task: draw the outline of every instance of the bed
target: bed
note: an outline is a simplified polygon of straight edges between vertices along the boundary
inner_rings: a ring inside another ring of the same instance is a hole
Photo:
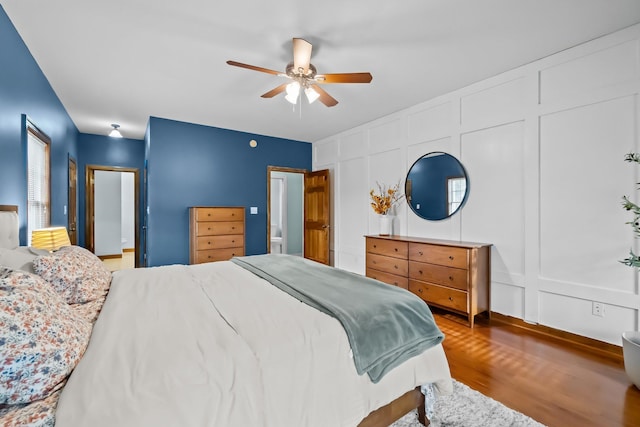
[[[0,420],[6,425],[51,425],[62,426],[245,426],[283,427],[290,426],[387,426],[417,406],[423,415],[430,410],[421,390],[435,395],[451,393],[452,387],[448,364],[440,340],[414,348],[414,352],[380,368],[381,357],[372,357],[375,363],[361,362],[367,342],[360,345],[342,317],[334,317],[283,291],[281,287],[242,264],[246,259],[265,271],[276,262],[263,256],[189,266],[179,265],[119,271],[105,276],[96,257],[80,247],[67,247],[53,254],[34,254],[32,261],[7,268],[0,252],[0,283],[31,282],[24,288],[56,302],[46,304],[65,314],[55,320],[67,320],[65,338],[72,343],[68,364],[43,391],[39,381],[30,396],[5,399],[0,403]],[[23,252],[29,248],[18,248],[15,239],[3,241],[8,219],[0,213],[0,242],[10,251]],[[375,325],[358,317],[355,324]],[[0,338],[0,347],[5,355],[5,338]]]

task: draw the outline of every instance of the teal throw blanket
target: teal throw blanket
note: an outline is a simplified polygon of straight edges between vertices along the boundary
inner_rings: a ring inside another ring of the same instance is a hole
[[[303,302],[340,321],[346,332],[350,343],[356,368],[359,375],[366,373],[375,384],[389,371],[410,358],[443,341],[444,336],[435,323],[430,309],[420,298],[405,290],[372,279],[295,256],[274,254],[231,258],[231,261],[264,279]]]

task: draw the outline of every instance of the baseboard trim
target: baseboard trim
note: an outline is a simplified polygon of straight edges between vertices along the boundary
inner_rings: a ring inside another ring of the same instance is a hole
[[[122,258],[122,254],[110,254],[106,255],[99,255],[98,258],[102,260],[109,259],[115,259]]]
[[[623,356],[622,347],[605,342],[538,324],[534,324],[528,323],[521,319],[493,312],[491,312],[490,323],[499,323],[511,325],[517,327],[536,333],[552,337],[571,344],[599,353],[614,357],[622,360]]]
[[[135,248],[124,248],[123,251],[124,253],[131,252],[135,252]]]

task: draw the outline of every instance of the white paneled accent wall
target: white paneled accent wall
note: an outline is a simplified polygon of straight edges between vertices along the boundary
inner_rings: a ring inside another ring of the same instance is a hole
[[[632,247],[639,248],[627,223],[633,217],[622,209],[621,199],[624,194],[637,201],[640,166],[624,162],[625,153],[639,151],[640,33],[639,24],[573,48],[314,143],[313,148],[314,169],[332,169],[333,211],[332,246],[335,266],[362,274],[365,270],[365,235],[378,233],[378,219],[369,205],[369,190],[378,183],[390,185],[400,182],[402,189],[408,168],[422,155],[439,150],[453,155],[463,163],[469,178],[469,196],[462,210],[448,220],[427,221],[418,217],[403,203],[395,211],[394,234],[492,243],[491,311],[619,345],[622,331],[640,329],[640,298],[637,272],[619,262]],[[604,305],[604,317],[592,315],[593,301]]]

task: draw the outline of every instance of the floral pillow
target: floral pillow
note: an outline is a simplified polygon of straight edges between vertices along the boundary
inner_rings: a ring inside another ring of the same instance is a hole
[[[55,290],[70,304],[80,304],[99,299],[107,294],[111,280],[111,272],[107,269],[99,258],[89,251],[79,246],[66,246],[49,255],[37,257],[33,262],[35,272],[52,285]]]
[[[36,275],[0,267],[0,382],[3,386],[0,390],[0,406],[8,404],[22,404],[45,398],[61,387],[84,353],[89,341],[92,325],[84,319],[73,312],[67,303],[52,289],[50,285]]]

